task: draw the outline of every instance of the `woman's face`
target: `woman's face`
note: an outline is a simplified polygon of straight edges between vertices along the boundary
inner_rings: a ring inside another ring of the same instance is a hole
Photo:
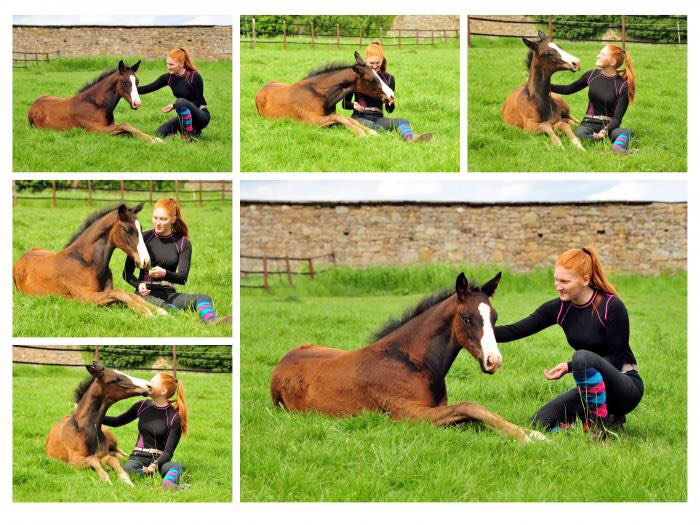
[[[172,231],[172,226],[175,221],[166,210],[160,207],[156,207],[153,212],[152,219],[154,229],[157,235],[162,235],[160,236],[169,235]]]
[[[179,62],[175,59],[169,56],[166,56],[166,65],[167,69],[170,74],[181,75],[183,68],[183,64]]]
[[[555,266],[554,279],[554,285],[562,301],[573,301],[578,304],[582,303],[582,297],[588,290],[590,282],[590,275],[580,275],[561,266]]]
[[[380,69],[382,64],[383,60],[381,57],[375,56],[371,56],[367,58],[366,58],[365,62],[374,70],[376,71]]]
[[[151,392],[148,396],[153,397],[164,396],[167,391],[163,384],[159,374],[157,374],[152,378],[150,382],[151,388]]]
[[[596,66],[605,68],[606,67],[616,67],[617,65],[615,60],[607,46],[600,51],[596,58]]]

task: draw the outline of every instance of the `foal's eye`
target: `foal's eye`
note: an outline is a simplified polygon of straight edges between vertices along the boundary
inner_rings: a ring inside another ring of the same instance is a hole
[[[472,317],[468,315],[463,315],[462,317],[463,321],[467,324],[471,324],[472,322]]]
[[[121,82],[123,87],[127,87],[128,84],[127,81],[123,81]]]

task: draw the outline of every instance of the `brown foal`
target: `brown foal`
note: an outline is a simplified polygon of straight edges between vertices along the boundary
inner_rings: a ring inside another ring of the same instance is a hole
[[[151,316],[154,312],[161,315],[167,315],[166,311],[148,302],[136,294],[113,288],[112,274],[109,265],[114,250],[119,247],[142,268],[150,266],[150,260],[136,215],[144,207],[142,203],[134,208],[129,208],[124,204],[102,210],[90,216],[61,251],[55,252],[39,248],[30,249],[15,262],[13,269],[13,280],[18,290],[23,293],[36,296],[47,295],[56,295],[100,305],[122,302],[142,315]]]
[[[502,358],[497,347],[493,328],[497,317],[489,301],[502,277],[500,273],[480,288],[470,287],[463,273],[457,277],[455,291],[446,291],[424,300],[399,321],[390,321],[370,345],[356,350],[347,351],[310,344],[300,346],[288,352],[274,369],[271,380],[271,392],[274,403],[292,411],[314,411],[333,416],[350,416],[366,410],[386,412],[394,419],[426,420],[438,426],[475,421],[523,442],[546,439],[541,433],[519,427],[473,402],[448,403],[445,377],[461,349],[465,348],[478,362],[483,373],[492,374],[502,365]]]
[[[306,123],[324,127],[340,124],[359,136],[377,134],[374,130],[362,125],[355,120],[335,112],[337,103],[350,93],[357,92],[389,102],[394,102],[394,92],[387,86],[373,69],[364,62],[359,53],[354,52],[356,63],[350,66],[346,65],[329,64],[313,71],[301,81],[291,84],[271,82],[262,87],[256,95],[256,107],[261,116],[271,119],[290,118]]]
[[[546,133],[554,145],[563,147],[562,143],[555,131],[560,130],[568,137],[576,148],[583,150],[583,145],[570,126],[579,121],[571,116],[569,106],[560,96],[551,93],[551,78],[554,72],[564,70],[578,71],[580,67],[580,60],[565,51],[539,31],[539,41],[534,42],[525,38],[521,39],[529,49],[527,61],[529,72],[527,83],[517,88],[508,95],[502,109],[502,118],[504,123],[521,128],[530,133]]]
[[[126,455],[118,448],[116,437],[102,426],[102,422],[109,407],[119,400],[140,395],[147,396],[152,389],[146,381],[131,377],[115,370],[108,369],[96,362],[86,367],[92,376],[82,382],[75,392],[76,406],[72,414],[66,416],[54,425],[47,436],[45,448],[48,456],[65,462],[75,467],[82,468],[90,467],[97,471],[99,479],[110,484],[110,479],[103,466],[107,465],[113,469],[122,481],[129,485],[133,486],[128,474],[121,467],[119,458]]]

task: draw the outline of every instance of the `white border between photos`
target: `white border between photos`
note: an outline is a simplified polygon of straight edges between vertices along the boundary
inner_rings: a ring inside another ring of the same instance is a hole
[[[187,338],[187,344],[232,344],[234,354],[233,397],[233,503],[207,504],[128,503],[60,504],[12,503],[12,369],[10,357],[0,360],[0,411],[6,415],[0,429],[0,515],[11,524],[35,523],[41,520],[60,524],[93,518],[103,524],[119,523],[125,519],[195,521],[210,523],[269,523],[273,520],[291,524],[376,522],[433,523],[443,520],[475,521],[500,519],[537,524],[550,520],[615,522],[627,520],[643,523],[667,521],[687,524],[698,511],[697,414],[698,386],[691,381],[688,388],[689,426],[688,503],[646,504],[501,504],[479,503],[418,504],[336,504],[332,503],[266,504],[238,502],[240,472],[239,463],[240,320],[238,315],[240,302],[239,276],[240,180],[366,180],[410,178],[441,180],[536,180],[608,180],[612,177],[623,180],[687,180],[689,208],[689,291],[689,319],[698,319],[696,265],[698,181],[692,175],[697,165],[698,134],[689,123],[688,137],[689,151],[688,174],[622,173],[568,174],[467,174],[467,81],[466,14],[511,14],[555,11],[559,14],[608,13],[661,14],[688,13],[690,32],[695,36],[695,18],[700,15],[698,4],[675,0],[647,5],[633,0],[549,2],[534,0],[525,4],[511,0],[491,4],[442,0],[359,0],[351,1],[325,0],[260,0],[251,5],[215,0],[203,0],[195,4],[181,0],[152,0],[146,4],[133,4],[139,15],[180,14],[219,14],[232,16],[234,32],[233,89],[233,190],[233,302],[234,322],[232,338]],[[253,13],[326,14],[356,14],[361,8],[364,14],[448,14],[461,16],[462,42],[460,53],[460,172],[419,174],[333,173],[321,174],[239,173],[239,81],[240,47],[236,41],[240,15]],[[5,30],[0,37],[2,56],[6,57],[1,103],[6,125],[0,126],[1,148],[0,165],[5,178],[0,195],[0,224],[11,231],[12,217],[11,182],[13,178],[92,178],[90,173],[77,174],[53,173],[31,174],[12,172],[11,135],[12,98],[7,79],[11,79],[12,14],[49,14],[60,10],[61,14],[124,14],[124,5],[99,7],[84,0],[67,0],[47,8],[39,0],[29,0],[13,7],[2,5],[2,14]],[[13,342],[11,335],[12,282],[9,277],[12,263],[11,237],[6,230],[0,249],[0,291],[7,306],[0,321],[0,340],[8,353]],[[170,344],[181,339],[100,338],[99,343],[123,344],[128,343]],[[167,174],[135,173],[132,178],[221,178],[226,174]],[[697,323],[689,323],[688,349],[699,341]],[[688,122],[693,123],[698,114],[697,102],[688,99]],[[698,371],[698,359],[688,351],[689,375]],[[698,86],[698,73],[689,66],[689,86]],[[65,339],[41,339],[42,344],[61,344]],[[117,179],[123,175],[99,173],[98,178]],[[95,344],[98,340],[80,339],[82,344]],[[689,48],[689,57],[696,57]]]

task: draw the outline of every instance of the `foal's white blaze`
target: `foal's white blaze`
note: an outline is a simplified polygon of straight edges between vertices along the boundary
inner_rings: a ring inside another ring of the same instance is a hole
[[[562,60],[572,65],[576,70],[580,65],[580,59],[568,53],[558,46],[556,43],[551,42],[547,45],[551,48],[558,52]]]
[[[380,83],[383,91],[386,97],[390,99],[394,99],[395,97],[394,91],[383,81],[376,71],[373,71],[374,75],[376,76]]]
[[[482,316],[483,324],[483,333],[481,342],[483,367],[486,369],[491,369],[500,365],[502,361],[502,357],[498,349],[494,332],[491,323],[491,309],[489,305],[485,303],[479,303],[478,310]],[[489,366],[489,357],[491,363]]]
[[[135,386],[143,388],[150,392],[151,387],[149,383],[145,380],[133,377],[127,374],[122,373],[121,371],[115,370],[115,372],[119,373],[119,374],[128,378]]]
[[[137,108],[141,106],[140,98],[137,90],[136,79],[134,75],[130,75],[131,87],[131,104],[133,108]]]
[[[139,267],[144,268],[150,266],[150,257],[143,238],[141,226],[138,220],[135,220],[135,226],[137,230],[139,238],[137,248],[137,252],[139,257],[139,261],[136,261]]]

